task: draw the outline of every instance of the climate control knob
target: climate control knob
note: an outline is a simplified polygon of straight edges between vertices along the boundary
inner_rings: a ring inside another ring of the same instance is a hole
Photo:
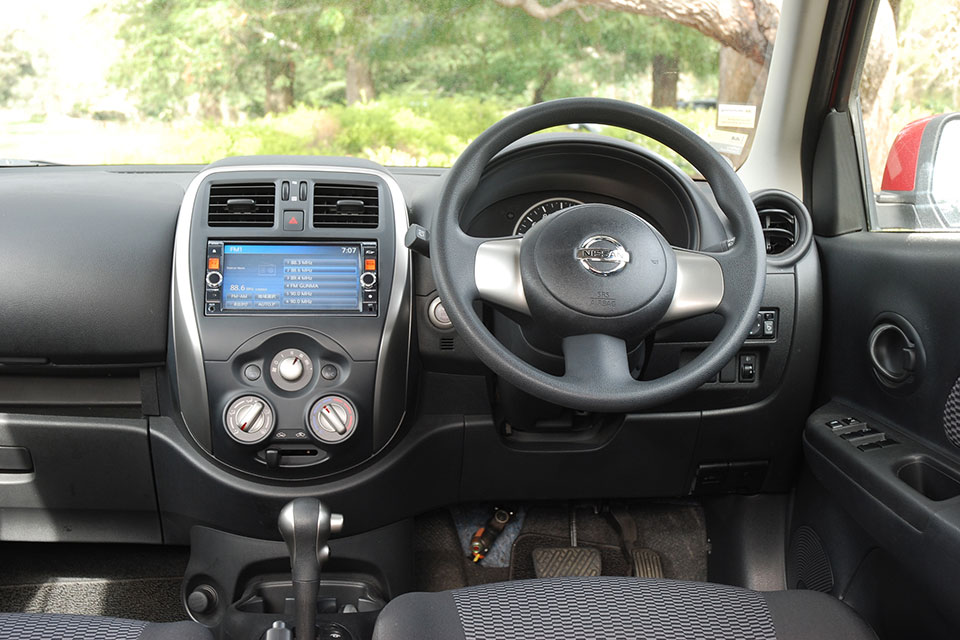
[[[255,444],[267,438],[273,430],[275,422],[273,411],[269,403],[257,396],[247,395],[235,399],[227,407],[224,417],[224,422],[227,433],[235,440],[244,444]]]
[[[303,377],[304,370],[303,361],[298,357],[294,356],[285,358],[279,363],[278,372],[281,377],[289,382],[295,382]]]
[[[302,350],[292,348],[281,351],[275,355],[270,365],[270,372],[271,380],[281,389],[285,391],[298,391],[304,388],[311,380],[313,373],[313,363],[309,356]]]
[[[321,441],[332,444],[342,442],[351,436],[355,430],[357,422],[357,415],[356,410],[352,403],[344,397],[336,395],[330,395],[317,400],[312,406],[308,415],[308,427],[313,435]]]

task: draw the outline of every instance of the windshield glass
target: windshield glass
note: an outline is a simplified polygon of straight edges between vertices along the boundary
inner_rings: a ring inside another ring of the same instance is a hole
[[[758,116],[779,18],[779,0],[708,2],[704,0],[653,0],[647,3],[580,0],[42,0],[5,4],[0,47],[0,164],[29,164],[32,160],[72,164],[204,163],[232,155],[269,154],[343,155],[368,158],[389,166],[448,166],[479,132],[511,111],[545,100],[569,96],[603,96],[654,107],[694,129],[738,166],[746,158]],[[569,128],[636,139],[632,133],[602,129],[584,121]],[[673,158],[658,145],[645,145]]]

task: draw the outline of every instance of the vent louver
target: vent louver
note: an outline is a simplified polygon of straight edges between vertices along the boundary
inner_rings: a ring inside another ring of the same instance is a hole
[[[375,185],[316,184],[314,188],[313,224],[314,228],[377,228],[379,220],[379,188]]]
[[[236,183],[228,184],[211,185],[208,213],[208,225],[214,227],[273,227],[275,220],[276,187],[274,183]]]
[[[783,208],[769,205],[762,207],[757,207],[765,240],[767,255],[775,256],[786,252],[795,245],[797,234],[797,223],[795,215]]]

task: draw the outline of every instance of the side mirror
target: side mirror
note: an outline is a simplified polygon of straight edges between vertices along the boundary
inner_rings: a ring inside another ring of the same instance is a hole
[[[889,152],[884,171],[881,190],[877,195],[877,212],[881,228],[892,229],[960,229],[960,123],[960,112],[930,116],[910,123],[899,132]]]

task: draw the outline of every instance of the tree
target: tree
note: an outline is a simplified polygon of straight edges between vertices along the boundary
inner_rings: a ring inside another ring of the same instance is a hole
[[[127,54],[113,69],[112,80],[139,95],[141,111],[150,116],[170,119],[183,114],[191,102],[198,103],[200,116],[220,119],[225,104],[254,114],[285,111],[295,103],[297,67],[317,67],[316,51],[332,38],[333,26],[326,3],[321,1],[267,0],[127,0],[118,9],[128,16],[117,34],[126,46]]]
[[[32,55],[20,47],[18,41],[19,33],[14,30],[0,37],[0,106],[6,105],[17,96],[17,87],[24,78],[36,75]]]
[[[569,11],[581,12],[587,7],[595,7],[665,19],[694,29],[760,64],[764,64],[771,55],[780,16],[779,0],[754,0],[748,3],[737,0],[561,0],[555,4],[544,6],[537,0],[495,0],[505,7],[520,7],[530,15],[541,20],[552,18]]]

